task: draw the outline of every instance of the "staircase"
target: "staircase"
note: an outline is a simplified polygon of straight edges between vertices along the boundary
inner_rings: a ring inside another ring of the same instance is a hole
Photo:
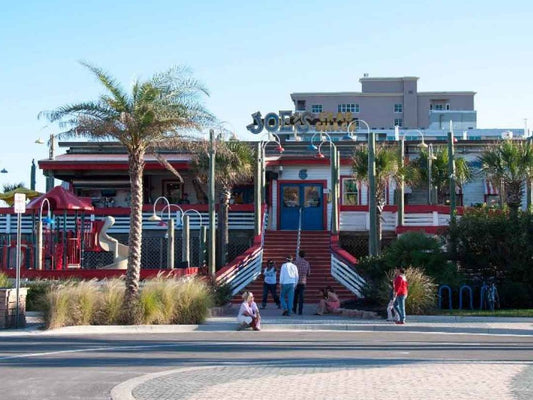
[[[305,258],[310,263],[311,269],[311,276],[307,279],[307,283],[304,298],[306,304],[318,304],[321,297],[317,290],[330,286],[334,288],[341,301],[353,299],[354,295],[331,276],[331,272],[330,231],[302,231],[300,248],[305,251]],[[274,260],[278,273],[277,277],[279,283],[279,273],[281,265],[285,262],[287,255],[295,256],[297,240],[297,231],[267,231],[264,242],[263,267],[265,266],[268,259]],[[262,298],[263,284],[263,276],[261,275],[258,279],[247,286],[246,290],[252,291],[255,297],[256,303],[260,304]],[[233,302],[241,302],[240,297],[236,296]],[[271,304],[273,302],[269,294],[268,302]],[[278,296],[280,292],[278,282]]]

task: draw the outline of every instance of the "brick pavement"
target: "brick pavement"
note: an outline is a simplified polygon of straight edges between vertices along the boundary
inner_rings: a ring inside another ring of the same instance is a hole
[[[321,367],[233,366],[212,367],[177,370],[151,376],[147,376],[147,380],[137,385],[131,393],[136,400],[197,399],[209,400],[242,399],[252,399],[257,400],[279,398],[285,400],[308,399],[317,399],[337,400],[360,398],[375,400],[396,398],[409,399],[428,399],[437,400],[487,398],[503,400],[532,398],[531,383],[523,384],[523,378],[530,378],[533,368],[532,364],[522,363],[457,363],[413,362],[397,363],[387,365],[377,366],[346,367]]]

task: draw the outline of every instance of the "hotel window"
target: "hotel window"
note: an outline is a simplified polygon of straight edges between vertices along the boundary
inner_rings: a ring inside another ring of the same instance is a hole
[[[296,107],[297,111],[305,111],[306,107],[306,103],[305,100],[297,100],[297,104]]]
[[[439,110],[440,111],[444,110],[444,105],[442,104],[435,104],[434,107],[435,110]]]
[[[353,178],[343,178],[342,183],[342,205],[358,205],[358,195],[357,180]]]
[[[311,112],[314,113],[321,113],[323,110],[323,108],[321,104],[316,104],[311,106]]]
[[[399,103],[398,104],[394,104],[394,112],[397,113],[402,113],[403,111],[403,105]]]
[[[446,105],[446,110],[450,110],[450,105],[448,102]]]
[[[403,119],[399,118],[398,119],[394,119],[394,126],[402,127],[403,125]]]
[[[338,112],[347,112],[358,113],[359,111],[359,104],[351,103],[349,104],[338,104]]]

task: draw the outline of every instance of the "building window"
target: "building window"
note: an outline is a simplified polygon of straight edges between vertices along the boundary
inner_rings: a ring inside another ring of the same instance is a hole
[[[351,103],[349,104],[339,104],[338,107],[338,112],[347,112],[358,113],[359,111],[359,104]]]
[[[305,100],[297,100],[297,106],[296,104],[297,111],[305,111],[306,109],[306,104]]]
[[[342,181],[342,205],[358,205],[359,201],[358,200],[358,189],[357,180],[353,178],[344,178]]]
[[[402,113],[403,111],[403,105],[399,103],[395,104],[394,105],[394,112],[397,113]]]
[[[403,125],[403,119],[399,118],[398,119],[394,119],[394,126],[402,127]]]
[[[440,111],[444,110],[444,105],[442,104],[435,104],[434,107],[434,109]]]
[[[314,113],[321,113],[323,110],[323,108],[321,104],[316,104],[311,106],[311,112]]]
[[[448,102],[446,105],[446,110],[450,110],[450,105]]]

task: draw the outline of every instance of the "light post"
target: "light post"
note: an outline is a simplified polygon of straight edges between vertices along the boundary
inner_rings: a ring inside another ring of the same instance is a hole
[[[50,133],[50,137],[48,142],[49,150],[49,160],[54,160],[55,147],[54,143],[56,135]],[[47,192],[53,188],[55,184],[54,177],[53,175],[50,171],[48,176],[47,174],[46,183],[46,192]],[[43,144],[45,143],[43,139],[39,138],[34,142],[38,144]]]
[[[399,181],[400,191],[398,197],[398,225],[401,226],[405,225],[405,183],[404,179],[403,170],[405,166],[405,136],[407,135],[407,131],[402,135],[399,131],[399,127],[397,125],[394,129],[397,131],[398,137],[400,140],[400,167],[402,170],[400,177],[400,183]],[[428,179],[429,183],[428,196],[428,204],[431,204],[431,197],[430,193],[432,181],[431,173],[431,160],[430,162],[431,157],[428,157]],[[423,132],[419,130],[414,130],[421,138],[421,142],[416,146],[422,149],[429,147],[425,142]],[[431,151],[432,153],[432,146]]]
[[[210,140],[209,147],[209,163],[208,186],[209,219],[209,241],[208,263],[209,275],[214,282],[216,270],[215,245],[216,247],[215,216],[215,147],[214,143],[215,139],[215,133],[213,129],[210,129],[209,134],[210,134],[209,139]]]
[[[255,191],[255,233],[256,236],[260,234],[262,230],[261,213],[261,205],[265,202],[266,194],[266,148],[269,143],[277,143],[277,150],[279,153],[283,153],[284,149],[281,144],[281,141],[278,135],[274,133],[268,133],[268,139],[263,141],[258,142],[257,149],[257,161],[255,183],[254,187]]]
[[[203,218],[200,212],[194,209],[188,209],[183,211],[181,216],[182,232],[182,261],[185,262],[189,265],[190,261],[190,230],[189,213],[195,213],[199,218],[199,258],[200,264],[203,264],[203,254],[202,256],[204,246],[203,239],[204,235],[203,234],[204,229],[203,224]]]
[[[428,205],[436,204],[436,201],[434,201],[433,192],[434,192],[432,174],[432,164],[435,159],[436,161],[436,156],[434,155],[433,146],[432,144],[429,144],[428,149]]]
[[[43,229],[42,225],[44,221],[47,225],[53,223],[53,219],[51,217],[51,207],[49,199],[45,197],[42,201],[40,207],[39,212],[39,216],[37,224],[37,228],[36,251],[35,250],[36,258],[36,270],[43,270]],[[43,213],[43,208],[46,203],[47,207],[47,217],[43,219],[42,217]]]
[[[159,196],[155,201],[153,205],[153,215],[148,219],[151,221],[161,221],[161,219],[156,213],[156,206],[159,201],[162,200],[166,202],[166,206],[163,208],[162,213],[168,206],[168,223],[167,230],[168,234],[167,245],[167,269],[174,269],[174,250],[175,246],[174,241],[174,221],[171,216],[171,206],[175,206],[182,210],[181,207],[171,204],[167,198],[163,196]]]
[[[376,172],[375,149],[376,144],[375,133],[371,131],[368,123],[363,120],[359,119],[355,122],[364,124],[367,130],[368,158],[368,175],[369,197],[368,203],[369,209],[369,256],[377,256],[380,251],[378,244],[377,219],[376,179]]]
[[[331,187],[330,192],[332,208],[331,217],[331,232],[333,235],[337,235],[339,230],[338,217],[339,210],[338,206],[340,173],[339,168],[339,158],[340,160],[339,152],[330,135],[325,132],[317,132],[312,136],[311,141],[310,148],[317,151],[317,158],[324,158],[321,149],[324,143],[329,143],[330,147],[330,160],[331,172],[330,185]],[[321,141],[318,147],[313,144],[314,137],[318,134],[320,135]],[[323,139],[323,134],[327,139]]]

